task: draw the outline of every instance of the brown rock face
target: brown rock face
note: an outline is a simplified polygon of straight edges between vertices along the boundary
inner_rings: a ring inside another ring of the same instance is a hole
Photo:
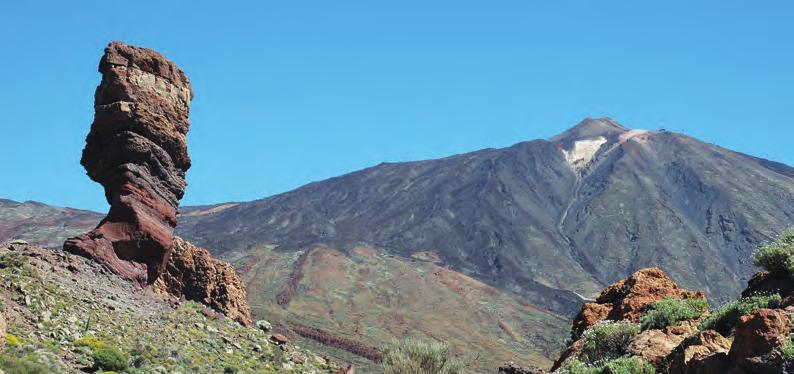
[[[659,367],[662,361],[687,337],[697,330],[697,323],[690,321],[686,321],[678,325],[665,327],[663,330],[653,329],[644,331],[637,335],[632,341],[627,350],[633,356],[642,358],[644,362],[650,363],[656,367]]]
[[[600,294],[595,303],[585,304],[579,314],[575,317],[572,330],[572,339],[578,339],[587,328],[602,320],[610,320],[617,321],[626,320],[637,323],[647,307],[654,302],[669,297],[704,297],[703,293],[685,290],[680,288],[659,268],[647,268],[637,271],[628,277],[613,284],[607,288]]]
[[[214,259],[206,249],[197,247],[179,237],[175,237],[170,261],[167,265],[165,271],[155,283],[155,287],[172,295],[203,303],[221,312],[226,316],[246,326],[252,326],[251,312],[246,300],[246,288],[233,267],[228,263]]]
[[[152,284],[164,269],[171,249],[178,205],[186,187],[185,173],[190,166],[186,143],[186,135],[189,125],[189,105],[193,95],[189,81],[181,69],[157,52],[114,41],[107,47],[98,67],[103,76],[95,95],[95,117],[83,151],[81,162],[90,178],[104,186],[106,198],[111,207],[108,214],[93,231],[68,240],[64,245],[64,250],[99,261],[116,273],[141,285]]]
[[[707,330],[698,333],[688,338],[670,355],[669,360],[671,361],[669,374],[720,374],[726,372],[730,365],[728,354],[731,344],[729,340],[715,331]]]
[[[778,345],[780,341],[790,333],[792,327],[791,316],[782,310],[768,309],[761,309],[751,314],[741,317],[735,329],[734,341],[730,349],[729,355],[734,365],[754,373],[774,373],[782,367],[782,360],[774,356],[772,352]]]

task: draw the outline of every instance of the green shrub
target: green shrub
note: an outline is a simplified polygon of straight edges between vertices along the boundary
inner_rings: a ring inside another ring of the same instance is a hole
[[[35,358],[28,355],[24,356],[17,355],[13,353],[5,352],[0,355],[0,371],[9,374],[47,374],[51,373],[47,367],[35,361]]]
[[[754,264],[763,268],[768,271],[773,275],[778,276],[788,276],[794,278],[794,248],[794,229],[784,233],[773,243],[764,245],[760,247],[754,256]]]
[[[23,341],[18,337],[12,334],[6,334],[5,338],[7,343],[10,347],[16,347],[22,345]]]
[[[462,363],[452,356],[448,347],[444,343],[430,342],[425,342],[409,338],[401,341],[395,340],[386,348],[383,357],[383,366],[385,374],[456,374],[462,371]]]
[[[81,338],[74,341],[73,345],[77,347],[88,347],[94,350],[107,345],[104,341],[96,337],[90,336],[86,336]]]
[[[765,308],[776,307],[780,302],[782,298],[779,294],[773,294],[771,295],[757,295],[741,299],[724,305],[710,315],[707,319],[703,321],[699,327],[700,330],[714,330],[725,336],[729,336],[733,328],[741,317],[752,313],[759,309]]]
[[[93,351],[93,359],[96,368],[108,371],[118,371],[125,370],[129,365],[129,358],[116,348],[104,345]]]
[[[654,374],[656,372],[653,366],[646,363],[642,363],[638,358],[627,356],[617,358],[595,365],[588,365],[578,360],[574,359],[562,369],[562,373],[573,374]]]
[[[25,265],[26,261],[25,257],[18,253],[11,252],[0,255],[0,268],[20,268]]]
[[[638,325],[626,322],[615,322],[608,321],[597,324],[586,331],[585,331],[582,338],[583,342],[582,349],[578,356],[585,364],[593,364],[619,358],[627,354],[627,348],[632,339],[639,333],[640,329]]]
[[[642,330],[653,329],[662,329],[668,326],[676,325],[682,321],[696,319],[702,316],[708,309],[708,302],[703,298],[688,298],[684,299],[669,297],[651,304],[650,309],[640,320]]]

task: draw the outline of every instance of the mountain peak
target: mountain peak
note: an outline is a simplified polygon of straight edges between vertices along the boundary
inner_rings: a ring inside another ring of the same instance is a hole
[[[609,117],[605,117],[596,119],[590,118],[583,119],[580,123],[566,131],[551,138],[550,141],[557,142],[568,142],[583,139],[599,137],[601,136],[607,138],[629,131],[629,130]]]

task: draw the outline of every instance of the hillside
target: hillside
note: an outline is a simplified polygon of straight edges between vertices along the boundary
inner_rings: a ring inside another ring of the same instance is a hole
[[[33,244],[48,247],[61,247],[65,239],[83,232],[94,227],[102,217],[101,214],[91,211],[57,207],[36,202],[28,201],[22,203],[4,199],[0,199],[0,241],[15,238],[22,238]]]
[[[53,251],[22,244],[0,243],[0,323],[0,333],[7,334],[8,345],[0,356],[1,366],[10,372],[39,373],[76,373],[96,371],[96,352],[105,346],[117,349],[128,368],[120,371],[131,373],[251,373],[334,373],[338,367],[324,358],[290,344],[282,347],[271,341],[269,333],[255,328],[245,328],[228,318],[219,318],[213,313],[207,313],[206,307],[195,302],[170,299],[167,295],[139,289],[92,261],[60,251]]]

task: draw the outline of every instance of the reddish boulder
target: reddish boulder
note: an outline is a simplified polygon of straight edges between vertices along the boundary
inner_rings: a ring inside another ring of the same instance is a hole
[[[226,316],[246,326],[252,326],[251,312],[246,300],[247,293],[245,286],[234,269],[230,264],[213,258],[207,250],[193,245],[179,237],[175,237],[170,259],[163,274],[154,284],[156,288],[175,296],[203,303],[222,313]]]
[[[728,352],[732,342],[715,331],[707,330],[698,333],[686,339],[668,356],[667,361],[670,362],[669,371],[670,374],[721,374],[726,372],[730,365],[730,361],[728,357]]]
[[[114,41],[107,47],[99,65],[102,80],[95,93],[95,117],[87,138],[81,161],[90,178],[103,186],[111,210],[94,231],[66,240],[64,250],[96,260],[114,272],[141,285],[152,284],[164,269],[171,250],[174,228],[177,222],[177,207],[186,187],[185,174],[191,164],[187,153],[186,136],[189,125],[189,106],[193,93],[188,79],[180,68],[157,52]]]
[[[638,271],[606,288],[599,296],[594,303],[585,304],[579,314],[575,317],[572,330],[572,338],[577,339],[585,330],[599,321],[606,320],[638,322],[648,306],[654,302],[669,297],[689,298],[698,297],[704,297],[703,293],[680,289],[660,268],[646,268]]]
[[[783,366],[783,361],[772,352],[780,344],[780,340],[791,332],[792,326],[791,318],[784,310],[772,309],[761,309],[749,315],[741,317],[734,330],[734,340],[729,352],[729,356],[734,366],[755,373],[774,373]]]

